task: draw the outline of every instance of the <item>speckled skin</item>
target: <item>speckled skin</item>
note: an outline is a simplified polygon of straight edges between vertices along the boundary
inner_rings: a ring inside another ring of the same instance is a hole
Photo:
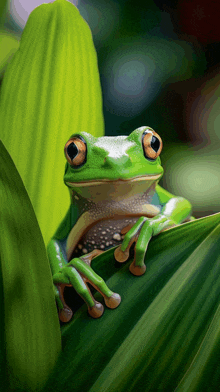
[[[72,191],[72,199],[73,203],[77,204],[79,210],[83,213],[89,210],[94,224],[86,230],[74,248],[70,258],[77,257],[90,252],[95,249],[99,249],[104,251],[109,249],[112,247],[117,246],[123,241],[124,235],[122,235],[123,229],[129,225],[132,227],[142,213],[142,205],[149,205],[149,211],[147,215],[149,217],[155,216],[155,214],[159,212],[156,209],[151,211],[150,206],[155,190],[156,183],[153,183],[148,190],[129,197],[125,192],[123,200],[105,200],[98,202],[91,201],[80,196],[74,191]],[[130,184],[126,184],[123,185],[125,189]],[[109,218],[105,219],[107,215]]]
[[[72,257],[78,257],[89,252],[91,252],[95,249],[99,249],[104,251],[119,245],[122,241],[124,237],[121,232],[124,227],[130,224],[133,226],[135,222],[136,222],[138,218],[132,218],[128,219],[122,219],[101,221],[96,224],[82,236],[76,247],[73,252]]]

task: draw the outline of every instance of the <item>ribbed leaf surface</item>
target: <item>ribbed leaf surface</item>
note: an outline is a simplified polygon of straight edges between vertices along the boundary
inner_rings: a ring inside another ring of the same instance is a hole
[[[3,30],[0,30],[0,78],[2,77],[8,65],[19,46],[19,38],[14,35],[10,33]]]
[[[39,6],[31,14],[28,20],[22,36],[20,47],[6,71],[2,87],[0,106],[0,137],[13,159],[26,187],[37,215],[43,236],[46,242],[50,239],[65,214],[69,204],[68,190],[64,188],[62,179],[64,171],[65,160],[63,150],[65,144],[73,132],[86,131],[96,136],[100,136],[104,133],[101,92],[96,53],[94,47],[90,30],[86,23],[75,6],[66,0],[56,0],[55,2]]]
[[[114,264],[113,252],[109,251],[95,259],[93,263],[94,269],[107,279],[107,283],[111,289],[121,294],[122,302],[116,310],[106,309],[101,319],[91,319],[87,314],[85,306],[78,310],[73,321],[62,329],[63,351],[53,376],[44,391],[123,392],[132,391],[173,391],[178,387],[177,391],[217,391],[219,384],[219,335],[220,315],[219,310],[220,288],[220,213],[212,216],[185,224],[165,232],[154,238],[150,243],[146,258],[147,270],[144,276],[134,277],[128,272],[128,264],[118,269]],[[206,388],[212,374],[211,389]]]
[[[32,207],[26,191],[19,175],[9,155],[0,141],[0,304],[1,318],[0,337],[1,349],[0,347],[1,383],[0,388],[2,392],[18,390],[27,391],[34,391],[41,388],[54,366],[61,348],[61,338],[53,292],[51,273],[42,236]],[[7,363],[7,374],[5,369]]]

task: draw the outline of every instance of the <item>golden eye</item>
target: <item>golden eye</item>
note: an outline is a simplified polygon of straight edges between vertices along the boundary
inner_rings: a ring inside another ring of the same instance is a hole
[[[162,148],[162,141],[159,135],[151,128],[147,128],[144,132],[142,136],[142,143],[145,157],[150,160],[154,160],[160,155]]]
[[[86,156],[87,150],[86,143],[84,139],[76,136],[77,137],[72,137],[66,144],[64,148],[65,155],[68,162],[71,166],[79,166],[83,165],[86,161]]]

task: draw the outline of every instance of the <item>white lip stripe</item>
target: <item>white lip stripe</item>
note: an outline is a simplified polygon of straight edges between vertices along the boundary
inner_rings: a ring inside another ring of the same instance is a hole
[[[104,183],[109,183],[113,184],[115,183],[117,184],[127,182],[133,182],[147,180],[145,181],[151,180],[155,180],[161,177],[161,173],[157,175],[147,176],[141,176],[128,179],[123,179],[113,180],[105,179],[94,181],[80,182],[74,183],[76,182],[66,182],[66,185],[72,187],[79,187],[96,185],[100,185]]]

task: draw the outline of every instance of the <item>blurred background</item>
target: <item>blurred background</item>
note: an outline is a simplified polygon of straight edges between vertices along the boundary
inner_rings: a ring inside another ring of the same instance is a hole
[[[214,0],[151,0],[79,0],[77,6],[80,12],[91,28],[97,53],[103,94],[103,105],[106,135],[128,134],[136,128],[145,125],[154,128],[162,138],[164,145],[161,157],[165,173],[160,184],[172,193],[186,197],[193,205],[193,213],[196,218],[220,211],[220,77],[219,73],[220,57],[220,4]],[[33,8],[49,1],[33,0],[0,0],[0,83],[3,79],[5,70],[19,46],[20,37],[28,17]]]

